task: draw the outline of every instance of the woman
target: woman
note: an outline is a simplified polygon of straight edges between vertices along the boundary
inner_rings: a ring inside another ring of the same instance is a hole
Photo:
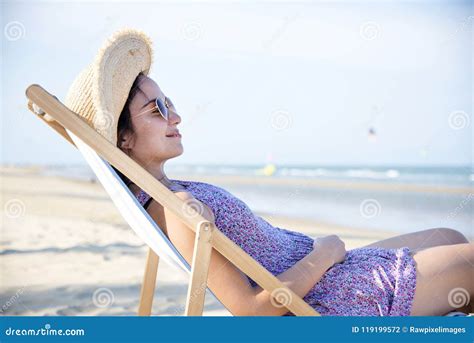
[[[407,253],[417,263],[416,274],[408,276],[413,279],[405,282],[416,282],[412,307],[402,302],[411,300],[411,289],[396,290],[401,299],[397,314],[428,315],[442,315],[453,309],[450,303],[449,292],[457,288],[467,289],[471,296],[474,290],[473,275],[474,252],[473,245],[458,231],[447,229],[434,229],[392,238],[369,245],[361,256],[373,265],[359,268],[353,265],[351,270],[335,269],[347,279],[347,286],[334,285],[346,291],[340,295],[337,290],[329,295],[325,294],[329,309],[316,305],[318,311],[329,314],[370,315],[376,310],[382,315],[386,315],[389,308],[393,311],[393,299],[378,299],[371,309],[363,308],[370,305],[362,297],[375,296],[374,292],[379,291],[378,297],[392,297],[389,280],[378,289],[360,288],[362,301],[353,305],[361,308],[343,308],[347,302],[347,288],[354,287],[354,282],[348,282],[352,274],[376,269],[379,259],[390,259],[396,252],[384,249],[410,248],[398,253]],[[118,131],[118,146],[183,200],[191,203],[194,208],[201,209],[201,214],[220,228],[215,215],[223,217],[222,207],[211,200],[220,190],[208,184],[168,179],[163,168],[166,161],[183,153],[182,143],[178,128],[181,119],[172,103],[153,80],[140,73],[132,87],[130,96],[120,117]],[[275,306],[270,300],[268,294],[263,294],[258,286],[255,291],[245,276],[215,250],[211,263],[209,285],[216,295],[236,313],[262,315],[282,315],[288,310]],[[343,242],[335,235],[317,239],[310,254],[315,256],[302,265],[307,278],[301,277],[299,267],[292,267],[283,273],[281,279],[300,296],[305,296],[333,265],[339,263],[343,266],[346,253]],[[155,220],[159,221],[164,212],[164,223],[170,239],[187,260],[191,261],[194,242],[194,233],[181,223],[179,219],[155,202],[135,185],[131,184],[131,189]],[[252,255],[261,256],[230,230],[229,223],[223,222],[223,231]],[[232,208],[244,207],[239,211],[239,216],[255,216],[236,198]],[[322,288],[344,280],[331,274],[331,280],[325,282]],[[366,282],[365,278],[360,277],[355,282]],[[254,299],[251,305],[242,299]],[[232,201],[233,196],[226,196],[225,200]],[[354,261],[361,257],[350,255]],[[313,267],[311,261],[321,264]],[[263,245],[253,249],[266,249]],[[281,228],[271,228],[277,233]],[[304,249],[300,257],[306,256]],[[371,259],[371,253],[378,257]],[[339,307],[333,309],[337,301]],[[154,102],[158,97],[159,105]],[[212,210],[218,208],[217,214]],[[270,262],[263,261],[264,266]],[[383,265],[391,268],[389,263]],[[385,270],[381,275],[389,273]],[[324,292],[331,291],[327,287]],[[248,312],[252,307],[254,312]]]
[[[207,219],[215,223],[218,229],[259,262],[293,291],[323,315],[395,316],[400,315],[443,315],[462,305],[467,305],[474,294],[474,246],[460,233],[451,229],[433,229],[399,236],[373,243],[364,247],[346,251],[343,242],[335,235],[314,239],[301,233],[276,227],[254,214],[245,203],[222,188],[200,182],[169,179],[164,172],[165,161],[183,154],[183,147],[178,127],[181,121],[171,100],[166,97],[156,82],[147,76],[152,58],[150,43],[144,35],[127,31],[127,35],[117,34],[101,52],[95,66],[82,74],[71,88],[66,103],[80,115],[90,121],[91,125],[111,142],[120,148],[184,201],[196,209]],[[294,315],[281,304],[291,300],[283,291],[272,296],[244,274],[213,248],[209,272],[208,285],[228,309],[235,315]],[[124,176],[119,174],[187,261],[191,264],[195,234],[176,216],[151,198]],[[100,87],[88,89],[96,80]],[[99,73],[107,73],[108,68],[114,68],[107,77]],[[82,98],[75,95],[80,87]],[[124,48],[129,41],[133,49]],[[146,63],[133,70],[135,64]],[[106,117],[112,113],[113,118]]]

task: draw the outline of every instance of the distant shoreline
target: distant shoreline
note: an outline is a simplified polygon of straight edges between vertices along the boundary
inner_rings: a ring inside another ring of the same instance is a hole
[[[187,175],[179,175],[180,178],[188,178],[197,181],[209,182],[210,181],[226,183],[230,182],[238,184],[252,184],[257,183],[273,185],[285,184],[300,187],[312,186],[318,188],[342,188],[381,190],[418,192],[447,193],[465,194],[468,195],[474,193],[474,187],[460,187],[434,186],[417,185],[405,183],[388,183],[376,181],[346,181],[330,179],[321,180],[307,179],[301,179],[278,177],[274,177],[256,176],[252,177],[244,176],[223,176],[219,175],[213,176]],[[177,179],[177,177],[172,178]]]
[[[167,173],[169,178],[195,181],[208,182],[230,183],[244,185],[255,184],[255,183],[267,185],[288,185],[296,187],[309,187],[322,188],[379,190],[399,192],[447,193],[469,195],[474,193],[474,186],[457,186],[435,185],[416,184],[397,181],[357,180],[353,179],[349,180],[343,180],[335,178],[299,177],[277,176],[251,175],[209,175],[180,173],[171,171]],[[20,173],[43,175],[47,173],[47,166],[36,165],[28,166],[22,166],[0,165],[0,174],[11,173],[15,174]],[[55,175],[61,177],[75,179],[89,182],[94,181],[95,177],[91,174],[94,180],[89,180],[84,176],[69,177],[66,175]]]
[[[352,181],[336,180],[324,180],[306,179],[286,177],[249,176],[221,175],[197,175],[173,173],[168,173],[171,179],[196,181],[214,184],[238,186],[241,185],[268,185],[272,187],[285,186],[289,186],[293,189],[335,189],[370,190],[401,193],[406,192],[424,193],[464,195],[468,197],[468,201],[474,198],[474,187],[466,187],[427,186],[399,183],[389,183],[374,181],[369,181],[356,180]],[[58,180],[60,179],[78,184],[86,184],[92,186],[96,185],[101,187],[97,180],[73,177],[69,177],[65,175],[50,175],[44,172],[44,166],[26,166],[20,167],[0,165],[0,175],[8,176],[21,177],[48,178],[52,180]],[[356,229],[351,226],[342,225],[325,221],[321,221],[305,217],[298,217],[282,215],[276,215],[263,210],[253,209],[256,214],[268,218],[273,218],[279,222],[297,222],[304,227],[308,227],[316,225],[322,227],[331,228],[331,231],[343,231],[347,230],[352,231]],[[356,230],[363,232],[374,232],[377,237],[381,235],[393,235],[405,233],[397,231],[380,228],[375,229],[361,227]],[[467,233],[468,238],[472,238],[474,235]]]

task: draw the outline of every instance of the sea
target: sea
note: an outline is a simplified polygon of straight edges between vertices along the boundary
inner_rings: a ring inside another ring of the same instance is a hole
[[[286,216],[294,218],[307,219],[322,223],[333,224],[355,229],[359,228],[407,233],[432,228],[448,227],[462,232],[469,238],[474,238],[474,172],[472,166],[455,166],[449,167],[381,166],[377,167],[357,166],[257,165],[183,165],[169,163],[165,168],[168,177],[175,179],[192,180],[195,175],[197,180],[201,177],[215,177],[216,185],[224,188],[247,203],[252,210],[256,213]],[[53,165],[42,168],[42,174],[75,178],[97,182],[95,175],[87,165],[73,165],[63,166]],[[239,182],[239,176],[248,179],[254,177],[257,182]]]

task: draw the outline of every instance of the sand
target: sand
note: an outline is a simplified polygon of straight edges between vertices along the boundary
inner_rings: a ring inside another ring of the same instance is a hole
[[[7,167],[0,167],[2,182],[1,198],[2,218],[0,247],[1,265],[0,311],[7,315],[137,315],[141,283],[148,249],[127,225],[100,184],[93,182],[70,179],[64,177],[40,175],[38,167]],[[392,232],[377,231],[360,228],[348,228],[312,221],[274,216],[257,213],[274,225],[302,232],[313,237],[337,233],[345,243],[348,250],[393,236]],[[162,262],[159,267],[152,315],[183,315],[187,290],[188,275],[183,271],[174,269]],[[204,316],[226,316],[230,314],[222,304],[208,292],[206,296]],[[196,181],[209,179],[195,177]]]

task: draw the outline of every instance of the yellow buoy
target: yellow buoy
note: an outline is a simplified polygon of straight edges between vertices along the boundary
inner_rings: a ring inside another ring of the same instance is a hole
[[[275,165],[273,164],[267,164],[263,169],[263,174],[266,176],[271,176],[275,173],[276,169]]]

